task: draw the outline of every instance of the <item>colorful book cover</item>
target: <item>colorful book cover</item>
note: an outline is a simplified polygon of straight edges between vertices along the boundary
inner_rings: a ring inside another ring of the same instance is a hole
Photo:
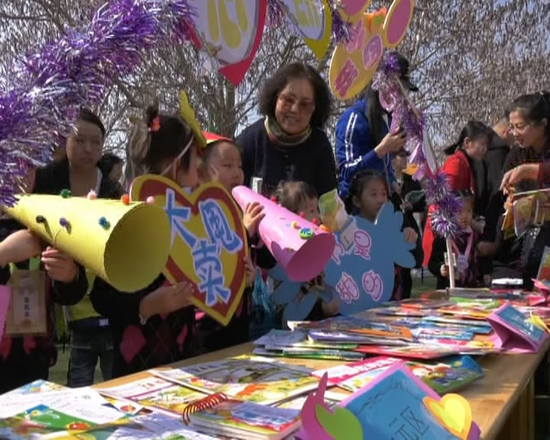
[[[210,430],[246,439],[251,438],[280,439],[290,434],[300,428],[300,414],[299,410],[269,407],[247,402],[232,400],[220,403],[216,406],[190,415],[191,426],[199,429],[204,427]]]
[[[5,396],[24,395],[42,393],[52,391],[57,391],[62,390],[67,388],[61,385],[51,382],[39,379],[9,392],[3,395]]]
[[[504,349],[525,352],[538,352],[544,343],[548,338],[548,334],[542,329],[533,323],[519,310],[509,304],[505,304],[488,317],[495,331],[498,341],[498,345]]]
[[[460,353],[464,348],[455,346],[455,347],[439,345],[410,344],[412,345],[400,346],[365,345],[363,345],[356,350],[362,353],[382,356],[401,357],[415,359],[436,359],[441,357]]]
[[[56,407],[43,405],[38,405],[14,416],[0,420],[0,438],[27,438],[33,435],[51,434],[55,432],[78,431],[86,431],[99,428],[106,425],[110,426],[128,424],[130,420],[121,413],[112,408],[92,405],[79,405],[67,400],[64,404],[58,403]]]
[[[360,375],[366,374],[367,375],[371,374],[373,378],[378,375],[380,371],[384,371],[395,364],[404,362],[404,360],[399,358],[383,357],[374,357],[363,361],[315,371],[312,374],[320,379],[324,374],[328,374],[328,384],[331,386],[338,385]]]
[[[474,332],[466,330],[466,328],[458,330],[450,329],[446,328],[426,327],[422,326],[412,330],[412,333],[417,340],[443,339],[465,341],[471,341],[474,337]]]
[[[349,361],[363,359],[364,355],[359,352],[334,349],[286,349],[282,347],[273,347],[269,348],[257,347],[253,350],[254,354],[259,356],[280,357],[303,359],[341,360],[344,361]]]
[[[456,391],[466,386],[472,382],[483,377],[483,370],[475,360],[469,356],[458,356],[432,363],[407,361],[407,366],[416,377],[420,378],[423,382],[440,395]]]
[[[124,399],[134,402],[139,405],[154,410],[158,410],[165,411],[173,415],[181,416],[183,409],[191,402],[205,398],[204,394],[159,378],[153,376],[148,378],[109,388],[104,388],[100,389],[101,393],[106,395]]]
[[[208,394],[217,393],[222,393],[237,399],[266,405],[278,403],[295,395],[302,394],[316,388],[319,380],[310,376],[308,369],[279,364],[268,359],[245,356],[240,357],[175,369],[154,371],[154,374],[165,379]]]
[[[304,332],[298,330],[294,331],[280,330],[276,329],[272,329],[271,331],[257,340],[253,343],[258,346],[291,346],[304,341],[308,338]]]
[[[388,338],[364,335],[362,334],[345,331],[323,330],[310,330],[308,336],[312,341],[317,342],[323,341],[326,342],[333,342],[339,344],[344,343],[367,344],[401,345],[405,345],[409,342],[404,340],[395,338]]]

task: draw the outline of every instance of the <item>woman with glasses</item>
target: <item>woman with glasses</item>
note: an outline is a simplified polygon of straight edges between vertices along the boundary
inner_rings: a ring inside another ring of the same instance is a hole
[[[550,229],[545,226],[538,229],[534,228],[519,237],[514,234],[507,234],[502,231],[503,212],[505,211],[506,193],[527,191],[550,186],[550,92],[539,92],[521,96],[513,101],[506,111],[509,121],[509,129],[516,143],[509,153],[504,169],[504,175],[501,186],[501,191],[495,193],[491,199],[488,210],[500,214],[493,216],[494,220],[487,223],[482,245],[488,247],[494,255],[492,274],[493,279],[504,278],[516,278],[523,279],[524,287],[528,288],[532,286],[532,278],[536,277],[542,253],[550,235]]]
[[[502,180],[501,189],[506,190],[518,182],[525,181],[538,181],[540,188],[550,183],[550,92],[543,91],[535,94],[524,95],[516,99],[509,108],[509,129],[518,145],[512,151],[505,167],[506,172]]]
[[[330,115],[332,103],[332,98],[329,87],[316,70],[311,66],[296,62],[283,66],[265,83],[259,94],[259,110],[264,117],[246,128],[237,140],[243,151],[243,168],[245,179],[245,184],[250,185],[253,178],[262,178],[262,195],[271,196],[281,181],[302,181],[308,183],[321,195],[337,188],[335,162],[332,148],[323,128]]]

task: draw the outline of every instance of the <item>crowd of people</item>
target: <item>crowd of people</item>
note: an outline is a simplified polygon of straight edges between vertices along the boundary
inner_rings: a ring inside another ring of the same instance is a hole
[[[404,214],[403,234],[408,242],[416,244],[413,252],[418,268],[425,266],[436,276],[438,289],[449,286],[450,264],[456,267],[456,285],[467,287],[488,286],[493,278],[520,278],[529,289],[547,239],[543,229],[528,236],[505,236],[500,225],[511,193],[550,185],[550,93],[540,92],[524,95],[513,101],[492,128],[480,121],[467,122],[454,144],[446,149],[447,158],[443,166],[453,193],[462,201],[459,219],[461,233],[451,241],[454,257],[448,258],[445,239],[433,234],[429,214],[438,208],[428,205],[419,182],[415,181],[407,165],[406,136],[404,129],[390,130],[392,116],[381,108],[376,90],[369,86],[356,102],[344,111],[335,127],[327,127],[333,99],[328,84],[313,67],[298,62],[285,65],[265,82],[259,94],[259,109],[263,117],[248,127],[235,140],[216,136],[203,145],[187,122],[179,116],[159,112],[158,106],[149,106],[129,134],[124,175],[122,159],[110,154],[102,154],[106,133],[100,118],[89,110],[82,109],[72,135],[67,140],[65,148],[48,166],[30,171],[23,189],[34,194],[57,194],[67,189],[76,198],[94,191],[99,198],[119,199],[128,183],[143,173],[161,175],[189,191],[206,182],[217,179],[228,191],[239,185],[250,185],[255,177],[262,179],[262,194],[276,199],[288,209],[312,220],[318,217],[318,197],[336,188],[349,213],[375,222],[381,207],[389,201]],[[6,217],[2,221],[2,244],[0,248],[1,282],[5,285],[16,270],[45,270],[49,281],[45,293],[49,328],[45,334],[5,335],[0,342],[0,394],[36,379],[48,379],[48,370],[56,361],[55,337],[65,321],[71,338],[67,382],[70,387],[92,385],[98,360],[105,380],[166,364],[244,342],[270,328],[283,326],[281,311],[269,303],[269,291],[258,269],[268,270],[277,263],[259,242],[258,225],[263,217],[262,206],[253,203],[243,211],[243,221],[249,237],[252,258],[246,258],[247,290],[227,329],[192,306],[188,300],[196,287],[186,282],[167,287],[162,273],[150,286],[134,294],[121,293],[58,250],[45,246],[20,224]],[[396,268],[395,300],[410,296],[412,285],[410,269]],[[319,300],[308,318],[319,319],[339,313],[337,300],[327,303]],[[418,90],[409,77],[409,62],[399,54],[400,80],[409,93]],[[337,139],[334,151],[327,133],[334,130]],[[301,294],[307,294],[307,282]]]

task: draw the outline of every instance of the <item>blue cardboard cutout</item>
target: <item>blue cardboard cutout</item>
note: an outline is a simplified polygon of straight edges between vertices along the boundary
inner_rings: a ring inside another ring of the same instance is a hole
[[[349,222],[340,232],[336,233],[336,246],[332,257],[326,269],[326,283],[334,288],[339,304],[341,314],[353,314],[376,307],[382,303],[390,300],[394,286],[394,263],[407,269],[415,266],[415,260],[410,250],[415,249],[416,243],[406,243],[402,230],[403,216],[401,212],[395,212],[392,203],[388,202],[382,208],[374,224],[361,217],[351,217]]]
[[[328,303],[332,301],[333,297],[332,290],[327,286],[322,287],[310,286],[306,283],[290,281],[287,276],[284,270],[281,266],[277,265],[268,271],[268,277],[278,284],[273,289],[271,296],[271,300],[276,304],[284,307],[283,318],[283,322],[294,321],[303,321],[308,316],[319,298]],[[303,293],[302,287],[306,287],[308,293]]]

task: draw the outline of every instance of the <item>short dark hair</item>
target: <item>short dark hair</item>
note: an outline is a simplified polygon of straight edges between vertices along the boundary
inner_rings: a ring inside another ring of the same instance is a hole
[[[304,202],[311,199],[318,198],[318,192],[309,184],[302,181],[282,181],[278,186],[275,193],[278,202],[285,208],[294,213],[298,214],[299,206]]]
[[[214,152],[218,151],[218,148],[221,143],[227,143],[233,145],[239,152],[242,157],[242,149],[234,140],[228,139],[223,138],[221,139],[210,142],[208,142],[206,146],[202,149],[201,155],[200,157],[203,163],[208,163],[209,160]]]
[[[273,75],[267,80],[261,89],[258,97],[259,107],[261,114],[274,118],[276,105],[279,94],[292,79],[307,79],[312,85],[314,92],[315,108],[310,120],[310,126],[318,128],[322,128],[327,121],[331,114],[333,101],[331,92],[329,86],[321,76],[312,66],[298,62],[294,62],[283,66]]]
[[[124,160],[112,153],[105,153],[101,158],[98,163],[98,167],[101,171],[104,176],[109,176],[115,165],[123,163]]]
[[[389,193],[389,189],[387,186],[387,182],[383,174],[373,170],[365,170],[357,173],[353,176],[347,200],[344,201],[346,209],[348,213],[352,213],[354,210],[353,197],[361,198],[362,193],[370,182],[378,180],[382,183]]]
[[[96,125],[100,130],[102,134],[102,138],[105,138],[106,130],[104,125],[98,115],[97,115],[88,108],[82,107],[79,112],[78,120],[90,123]]]

